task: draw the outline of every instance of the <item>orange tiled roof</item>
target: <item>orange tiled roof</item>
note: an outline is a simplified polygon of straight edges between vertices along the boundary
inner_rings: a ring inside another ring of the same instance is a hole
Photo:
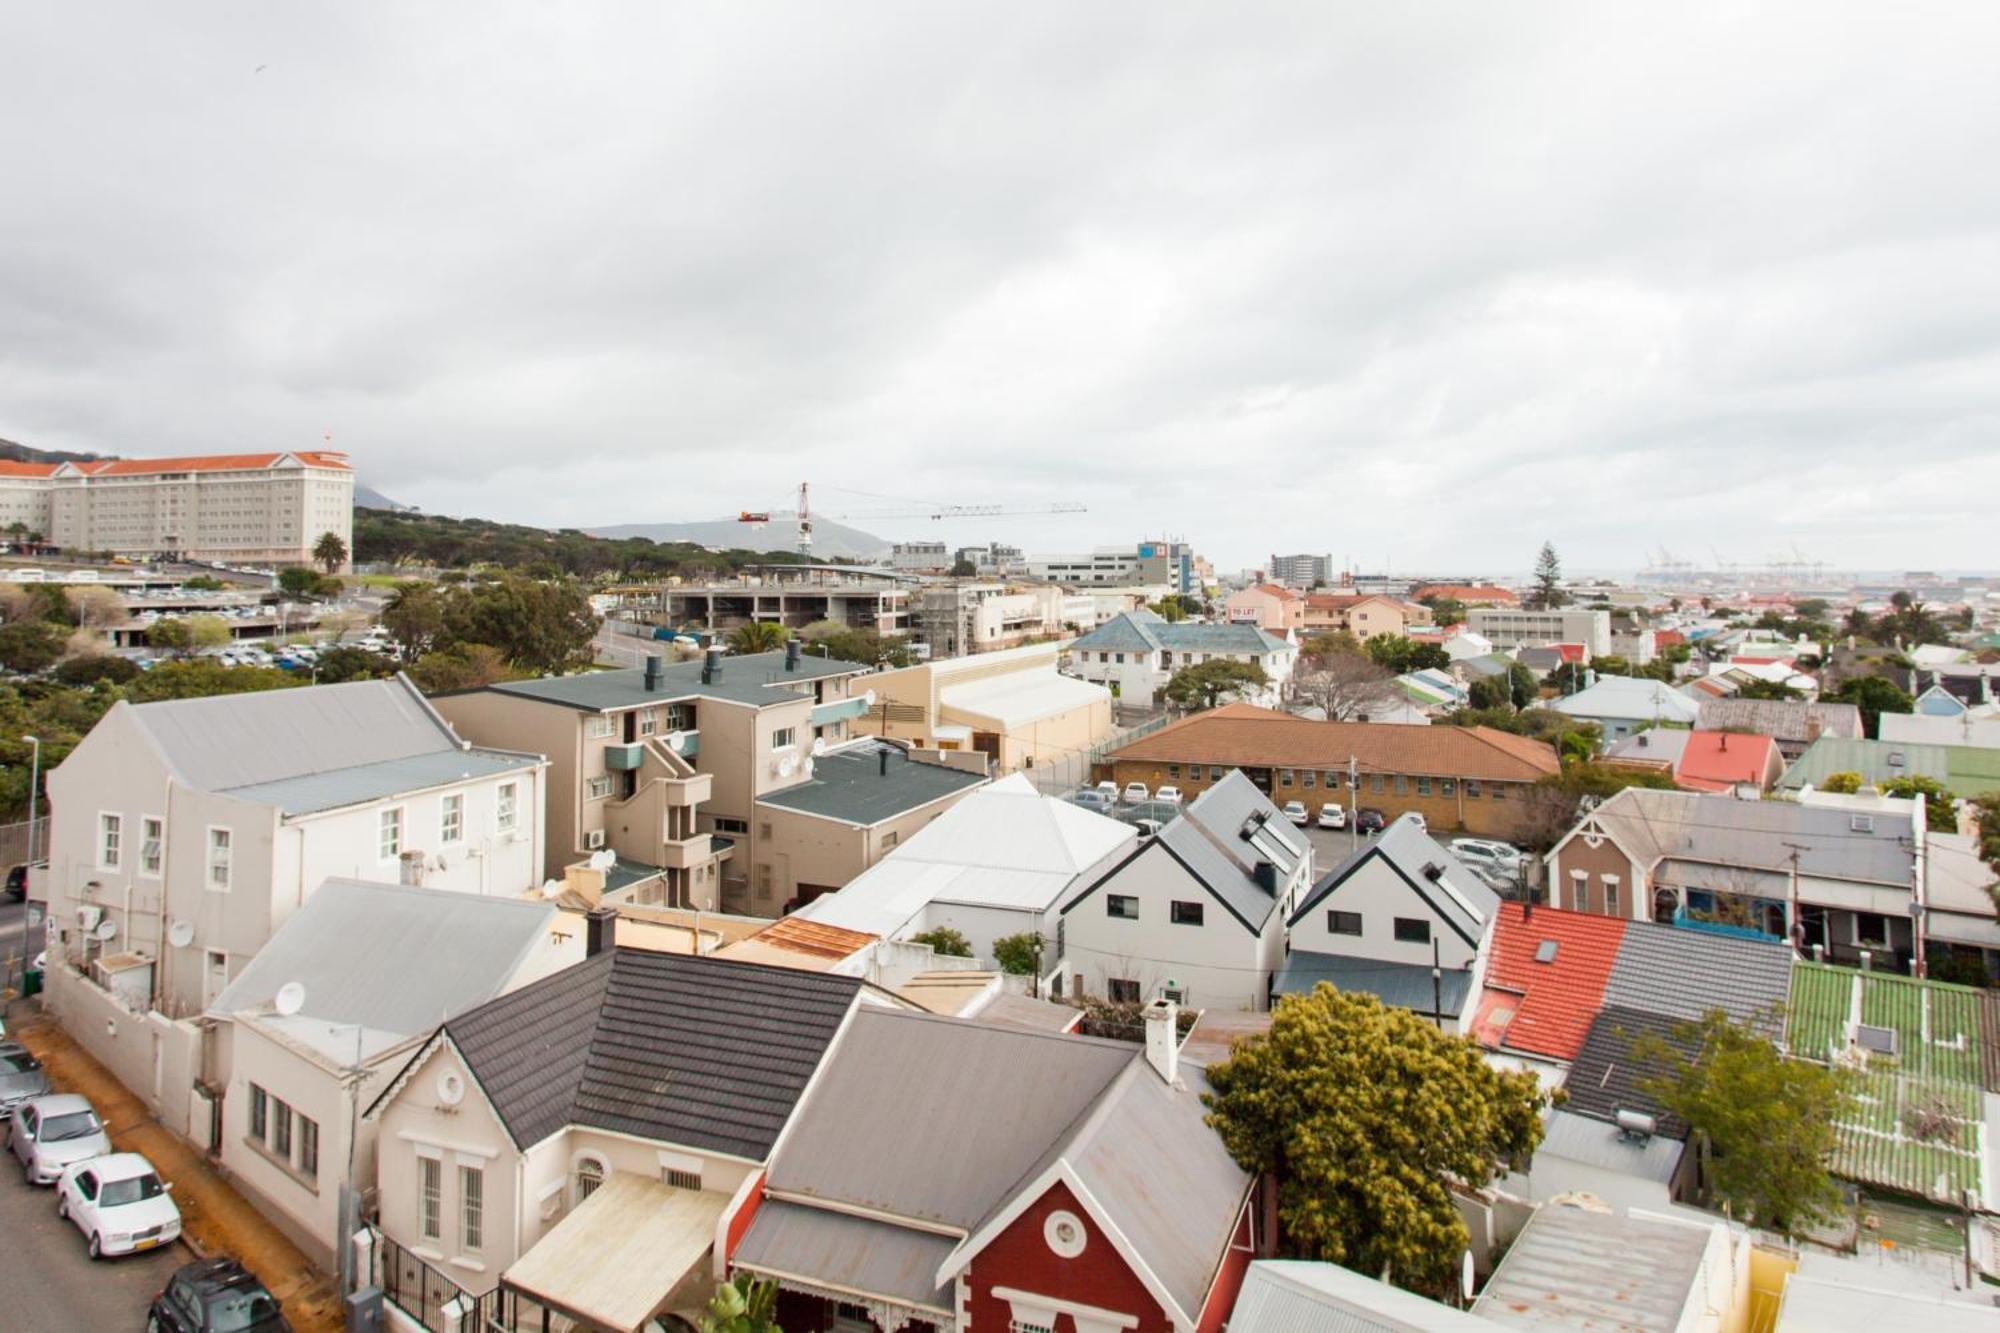
[[[1770,770],[1775,743],[1769,736],[1697,730],[1688,735],[1676,773],[1676,780],[1683,786],[1710,792],[1728,792],[1739,782],[1761,786]]]
[[[1452,598],[1466,603],[1489,602],[1510,606],[1517,603],[1517,595],[1510,590],[1493,585],[1426,584],[1415,589],[1412,594],[1413,599],[1420,600],[1425,597]]]
[[[1530,917],[1519,903],[1502,904],[1490,942],[1486,988],[1472,1023],[1473,1035],[1483,1046],[1503,1047],[1563,1060],[1574,1059],[1602,1005],[1605,986],[1616,962],[1626,926],[1621,918],[1538,907]],[[1553,956],[1537,961],[1545,943],[1553,943]]]
[[[51,463],[35,463],[0,460],[0,476],[27,477],[45,477],[51,475],[59,464]]]
[[[1111,761],[1194,762],[1214,765],[1326,769],[1345,768],[1351,754],[1364,771],[1425,776],[1446,776],[1494,781],[1533,782],[1561,771],[1554,750],[1549,744],[1490,728],[1313,721],[1246,704],[1233,704],[1186,718],[1109,753]]]
[[[351,470],[346,455],[330,451],[286,451],[286,452],[108,460],[73,464],[77,469],[93,476],[141,475],[160,472],[231,471],[258,470],[268,468],[287,457],[296,459],[307,466]]]
[[[748,937],[768,945],[811,956],[835,959],[844,958],[875,941],[874,935],[794,917],[786,917]]]

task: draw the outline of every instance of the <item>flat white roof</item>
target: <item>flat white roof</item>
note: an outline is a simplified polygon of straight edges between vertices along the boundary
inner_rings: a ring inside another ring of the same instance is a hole
[[[1059,674],[1051,665],[1048,670],[1019,673],[948,685],[939,692],[941,707],[993,720],[1006,732],[1079,709],[1090,708],[1109,700],[1108,688]]]

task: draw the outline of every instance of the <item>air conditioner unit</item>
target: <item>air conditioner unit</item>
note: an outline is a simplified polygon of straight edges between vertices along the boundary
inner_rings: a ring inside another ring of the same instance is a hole
[[[586,833],[584,837],[584,844],[587,850],[596,850],[604,848],[606,841],[606,836],[604,830],[593,830]]]

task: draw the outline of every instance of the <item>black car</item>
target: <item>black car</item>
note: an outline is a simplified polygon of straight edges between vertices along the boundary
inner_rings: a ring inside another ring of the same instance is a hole
[[[1357,831],[1362,834],[1371,835],[1381,832],[1386,824],[1386,819],[1382,811],[1372,808],[1362,808],[1357,812],[1355,826]]]
[[[153,1302],[147,1319],[147,1333],[290,1333],[290,1327],[281,1314],[278,1301],[234,1258],[222,1257],[190,1263],[177,1270]]]
[[[21,901],[25,899],[28,886],[29,867],[25,864],[17,864],[9,869],[5,880],[4,897],[12,901]]]

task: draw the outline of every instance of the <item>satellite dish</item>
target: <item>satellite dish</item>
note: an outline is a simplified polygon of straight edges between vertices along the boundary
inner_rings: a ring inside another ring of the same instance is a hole
[[[796,758],[788,755],[780,762],[780,774],[784,777],[790,777],[797,771],[798,763]]]
[[[541,886],[541,893],[544,898],[552,899],[560,895],[564,887],[562,882],[553,878],[545,880]]]
[[[601,871],[608,870],[614,866],[617,858],[615,852],[610,849],[602,849],[591,854],[587,863],[590,869]]]
[[[679,730],[674,730],[667,733],[664,739],[668,747],[676,751],[680,750],[685,744],[685,734]]]
[[[300,1011],[305,1001],[306,993],[304,986],[297,982],[287,982],[278,989],[273,1001],[274,1008],[278,1014],[287,1017],[295,1015]]]
[[[815,757],[824,754],[827,747],[824,737],[815,737],[811,748],[811,752]]]
[[[169,942],[173,947],[180,948],[188,947],[193,941],[195,932],[191,923],[184,921],[176,921],[169,928],[167,937]]]
[[[107,918],[100,922],[95,928],[93,932],[96,939],[108,942],[116,936],[118,928],[115,920]]]
[[[867,707],[872,708],[876,705],[877,701],[876,693],[872,690],[865,692],[862,697],[864,702]]]
[[[463,1077],[455,1070],[446,1070],[439,1075],[436,1084],[437,1095],[441,1103],[447,1106],[455,1106],[461,1103],[466,1091]]]

